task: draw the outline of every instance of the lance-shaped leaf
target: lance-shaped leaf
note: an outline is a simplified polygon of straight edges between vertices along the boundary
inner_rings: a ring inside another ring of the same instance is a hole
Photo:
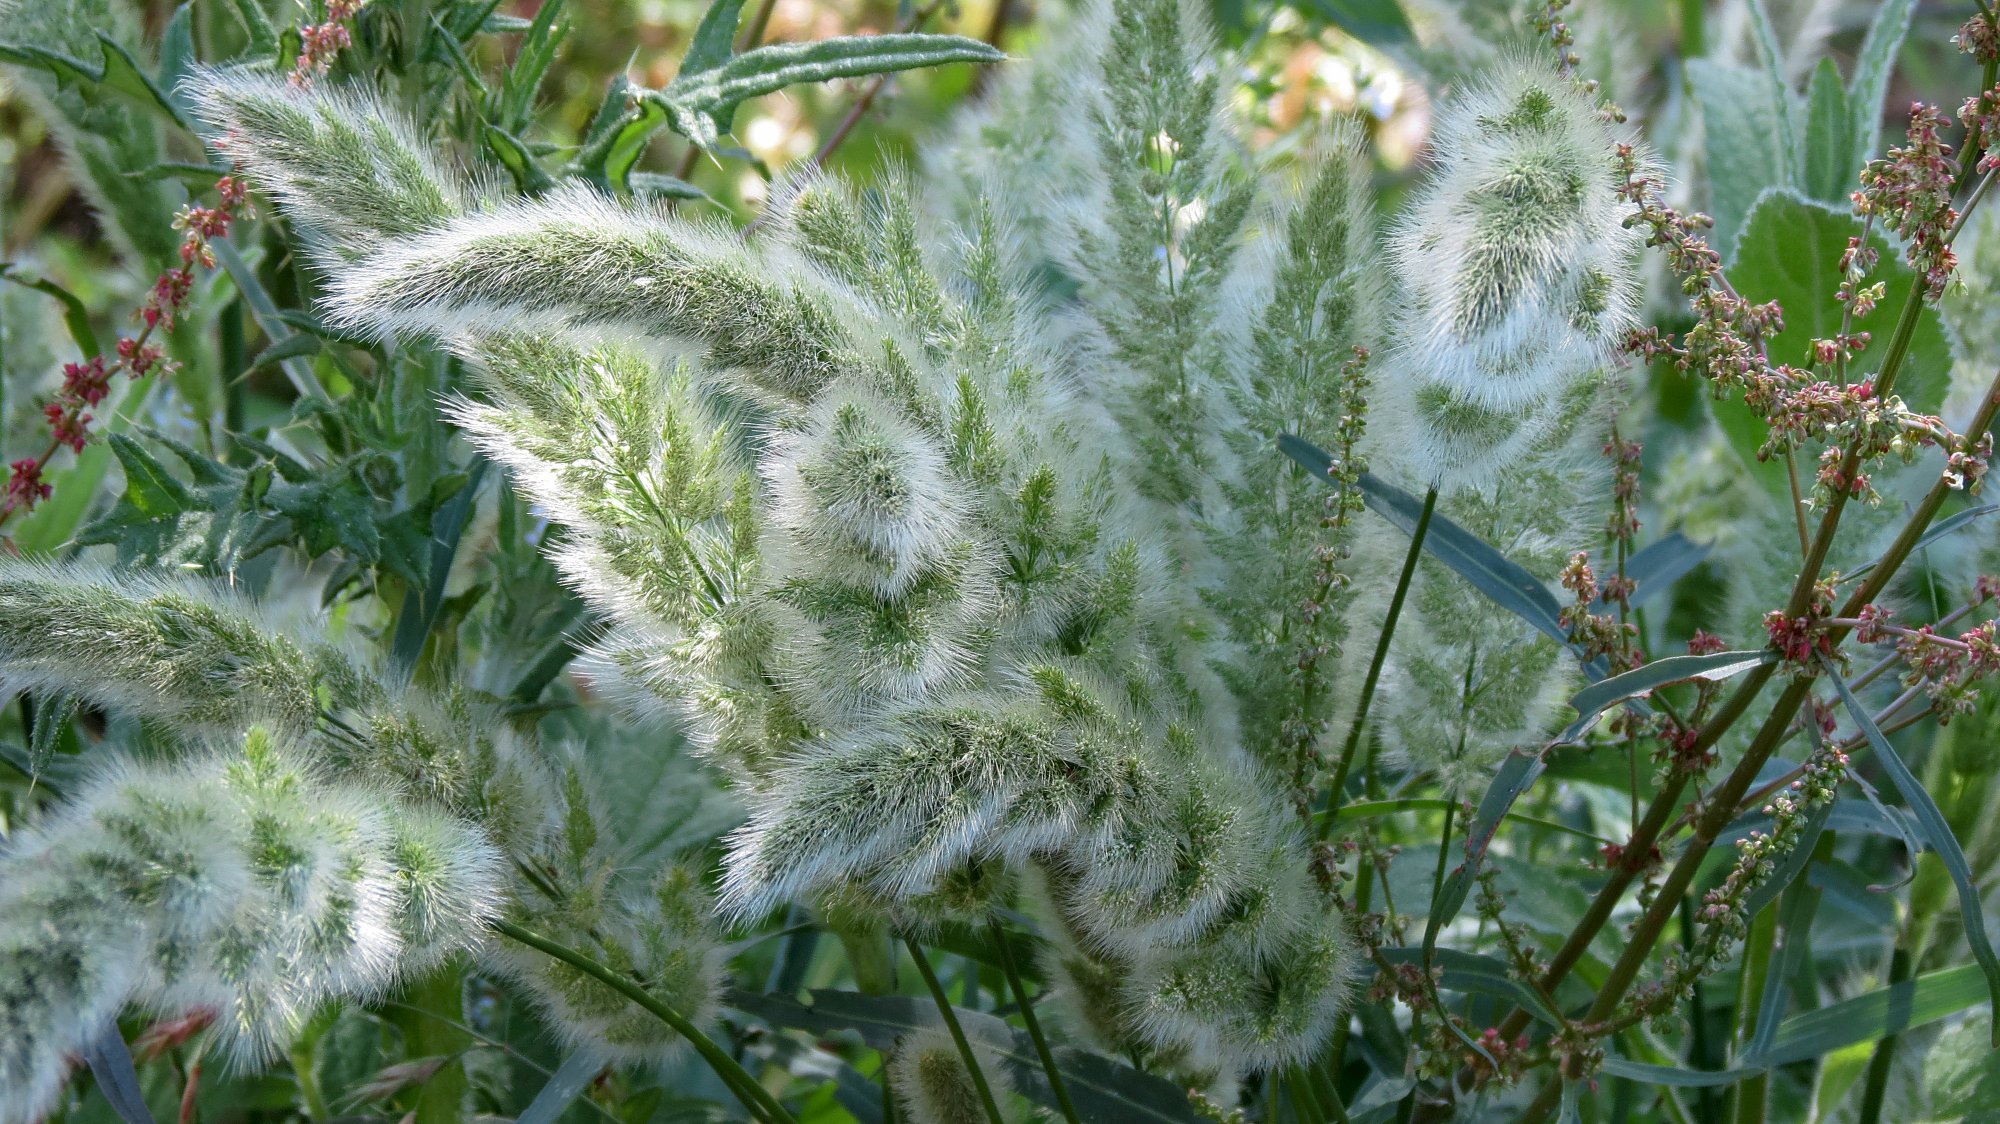
[[[1638,1062],[1614,1056],[1604,1058],[1601,1067],[1602,1072],[1644,1084],[1691,1088],[1728,1086],[1760,1075],[1766,1071],[1760,1069],[1700,1070]]]
[[[84,1057],[97,1082],[99,1090],[124,1124],[155,1124],[155,1120],[142,1095],[130,1051],[114,1019],[108,1022],[84,1047]]]
[[[1494,602],[1565,646],[1570,640],[1559,619],[1560,607],[1541,581],[1489,545],[1441,515],[1433,514],[1425,540],[1425,549]],[[1407,533],[1413,530],[1422,509],[1421,500],[1369,473],[1363,473],[1358,481],[1366,505]],[[1303,439],[1287,434],[1279,438],[1280,449],[1318,478],[1325,479],[1332,464],[1330,455]]]
[[[1913,549],[1918,550],[1943,537],[1952,533],[1980,517],[2000,509],[2000,505],[1989,504],[1961,511],[1932,525],[1915,543]],[[1872,571],[1880,563],[1878,558],[1841,575],[1835,585],[1843,585]]]
[[[1546,754],[1531,748],[1513,750],[1495,772],[1494,778],[1478,805],[1464,841],[1466,861],[1452,871],[1428,911],[1423,948],[1427,957],[1435,956],[1438,933],[1461,909],[1479,872],[1483,858],[1499,825],[1519,798],[1547,770]]]
[[[960,36],[900,33],[869,36],[854,36],[762,47],[701,69],[692,64],[709,61],[713,53],[707,46],[698,54],[691,51],[680,76],[663,90],[634,90],[637,113],[652,105],[663,111],[665,123],[704,150],[712,148],[721,133],[728,128],[736,107],[743,101],[791,86],[963,62],[998,62],[1007,56],[982,41]]]
[[[1869,741],[1889,777],[1914,812],[1926,842],[1937,852],[1957,890],[1963,931],[1984,978],[1995,1006],[2000,1008],[2000,962],[1987,933],[1979,891],[1962,848],[1933,798],[1903,761],[1831,661],[1821,655],[1821,664],[1846,709]],[[2000,1049],[2000,1018],[1993,1025],[1994,1045]]]
[[[1598,681],[1578,692],[1571,701],[1579,716],[1556,738],[1556,744],[1578,744],[1603,712],[1623,700],[1644,697],[1667,684],[1697,679],[1711,681],[1725,679],[1776,660],[1778,654],[1768,649],[1664,657],[1627,672]]]
[[[1746,1066],[1777,1067],[1826,1056],[1851,1044],[1876,1042],[1881,1038],[1937,1021],[1989,999],[1979,966],[1968,964],[1932,972],[1783,1020],[1769,1051],[1744,1058]]]

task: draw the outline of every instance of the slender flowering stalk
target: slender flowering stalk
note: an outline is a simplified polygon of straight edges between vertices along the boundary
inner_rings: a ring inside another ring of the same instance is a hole
[[[64,385],[43,411],[51,430],[51,442],[39,456],[12,461],[4,497],[0,497],[0,526],[17,512],[28,513],[52,494],[53,486],[45,477],[52,458],[64,447],[80,453],[90,437],[89,426],[95,418],[87,411],[100,405],[117,373],[134,380],[155,372],[170,373],[176,364],[152,338],[156,331],[170,333],[192,294],[196,267],[214,270],[216,263],[210,240],[226,236],[234,219],[248,216],[245,182],[237,172],[221,177],[214,186],[220,205],[213,207],[190,204],[179,209],[172,226],[182,233],[179,265],[159,274],[137,316],[143,326],[135,335],[118,339],[112,356],[98,355],[64,365]],[[327,73],[337,53],[352,43],[347,24],[365,5],[367,0],[329,0],[326,21],[302,28],[302,49],[287,80],[302,89]]]
[[[0,526],[18,512],[27,513],[52,493],[52,485],[44,478],[52,458],[64,447],[79,453],[90,438],[91,411],[104,401],[115,376],[122,374],[133,380],[155,373],[170,373],[176,365],[153,339],[155,332],[171,332],[191,296],[197,267],[212,269],[216,263],[209,241],[227,234],[234,219],[248,213],[243,182],[233,176],[224,176],[215,184],[219,206],[185,205],[174,220],[174,227],[182,232],[181,264],[159,275],[137,316],[143,325],[135,335],[119,338],[110,357],[101,354],[63,365],[63,386],[43,410],[51,430],[51,442],[39,456],[13,461],[4,499],[0,499]]]

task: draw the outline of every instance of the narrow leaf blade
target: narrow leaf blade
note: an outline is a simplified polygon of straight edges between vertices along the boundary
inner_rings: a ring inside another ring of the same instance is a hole
[[[1694,679],[1713,681],[1725,679],[1776,660],[1776,653],[1768,649],[1664,657],[1627,672],[1598,681],[1578,692],[1570,701],[1579,716],[1556,738],[1556,744],[1578,744],[1600,715],[1621,701],[1647,696],[1662,686]]]
[[[1933,972],[1786,1019],[1780,1024],[1775,1041],[1767,1053],[1744,1058],[1745,1063],[1760,1067],[1778,1067],[1825,1056],[1850,1045],[1875,1042],[1881,1038],[1936,1021],[1991,999],[1979,965],[1968,964]]]
[[[1893,783],[1914,812],[1926,841],[1937,853],[1957,889],[1963,929],[1996,1009],[2000,1009],[2000,960],[1992,946],[1986,929],[1981,899],[1964,852],[1938,806],[1916,776],[1910,771],[1830,660],[1822,655],[1821,662],[1848,712],[1866,736]],[[1994,1021],[1995,1046],[2000,1048],[2000,1018]]]
[[[115,1020],[110,1020],[85,1044],[83,1055],[104,1097],[125,1124],[155,1124],[155,1120],[142,1095],[130,1051],[121,1034]]]
[[[1502,762],[1476,810],[1464,840],[1465,862],[1450,872],[1442,889],[1428,911],[1423,947],[1427,956],[1435,954],[1437,937],[1443,926],[1451,921],[1462,907],[1478,874],[1483,858],[1500,824],[1523,793],[1527,791],[1547,768],[1545,754],[1531,750],[1516,749]]]
[[[866,36],[845,36],[806,43],[767,45],[740,55],[708,72],[679,77],[665,90],[653,95],[700,114],[715,116],[726,114],[742,101],[796,85],[964,62],[997,62],[1006,59],[1004,53],[981,41],[961,36],[903,33]]]
[[[595,1078],[604,1066],[603,1057],[588,1049],[572,1053],[549,1079],[525,1110],[518,1116],[516,1124],[553,1124]]]

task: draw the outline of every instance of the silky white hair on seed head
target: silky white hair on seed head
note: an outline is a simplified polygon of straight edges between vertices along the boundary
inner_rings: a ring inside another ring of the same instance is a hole
[[[1390,260],[1403,294],[1399,365],[1424,371],[1465,401],[1503,411],[1531,403],[1577,375],[1600,366],[1636,314],[1638,272],[1631,267],[1643,235],[1626,227],[1613,151],[1621,136],[1602,120],[1587,96],[1543,64],[1515,59],[1495,70],[1442,111],[1433,134],[1431,176],[1389,238]]]
[[[920,575],[943,562],[965,533],[968,513],[962,485],[950,475],[945,453],[931,436],[917,431],[874,392],[843,382],[817,400],[799,423],[774,435],[760,461],[760,471],[771,494],[773,522],[790,536],[802,554],[794,569],[827,574],[869,584],[884,598],[898,597]]]
[[[1306,862],[1270,780],[1245,764],[1234,696],[1206,662],[1217,623],[1201,599],[1245,564],[1211,557],[1186,498],[1212,508],[1258,473],[1218,432],[1239,420],[1223,386],[1250,349],[1249,301],[1226,289],[1256,181],[1240,174],[1203,18],[1180,0],[1115,0],[1095,6],[1079,26],[1121,28],[1143,59],[1087,36],[1087,77],[1036,71],[1042,102],[1084,109],[1036,126],[1062,158],[1028,165],[1077,171],[1050,191],[1090,200],[1033,229],[1074,245],[1041,247],[1088,272],[1069,310],[1020,264],[992,205],[969,204],[948,247],[900,175],[871,197],[814,174],[784,188],[759,238],[571,188],[381,237],[331,278],[333,320],[371,333],[444,335],[479,371],[480,398],[451,410],[566,532],[554,561],[606,622],[583,674],[632,706],[685,720],[698,749],[744,782],[751,817],[727,842],[722,897],[735,917],[840,890],[867,904],[866,922],[909,926],[986,909],[1024,867],[1060,880],[1055,909],[1077,948],[1072,978],[1099,977],[1106,1018],[1130,1022],[1137,997],[1118,983],[1226,943],[1245,979],[1213,978],[1242,1008],[1183,1002],[1166,1065],[1212,1077],[1238,1059],[1304,1053],[1312,1002],[1263,987],[1270,964],[1300,952],[1318,891],[1300,874]],[[656,944],[638,917],[579,905],[534,921],[641,974]],[[534,968],[563,1035],[650,1050],[589,982]],[[330,126],[238,115],[246,139],[364,135],[358,102],[311,101],[341,121]],[[1310,253],[1345,260],[1356,225],[1324,224]],[[435,877],[434,849],[415,844],[406,867],[419,887]],[[1166,216],[1173,286],[1150,250]],[[1159,486],[1140,500],[1123,465],[1144,465]]]
[[[891,1088],[899,1107],[914,1124],[989,1124],[983,1101],[954,1039],[942,1029],[930,1028],[903,1035],[890,1053],[888,1063]],[[981,1038],[967,1035],[972,1054],[1004,1119],[1016,1119],[1005,1059]]]
[[[368,254],[386,238],[414,234],[446,222],[471,206],[472,193],[459,176],[434,159],[432,146],[405,123],[403,115],[369,92],[322,83],[304,90],[272,75],[200,67],[183,83],[202,121],[216,132],[211,143],[249,176],[257,187],[274,195],[305,229],[326,267],[337,269]]]
[[[0,1049],[0,1085],[9,1091],[0,1120],[33,1119],[48,1108],[67,1057],[127,1003],[164,1013],[204,1007],[218,1013],[217,1033],[238,1063],[261,1063],[294,1034],[306,1012],[333,996],[372,999],[408,973],[422,971],[453,950],[474,946],[505,886],[498,855],[476,831],[437,812],[406,809],[378,792],[319,778],[293,749],[254,728],[235,752],[181,766],[129,763],[112,766],[41,823],[17,832],[0,858],[0,1026],[16,1031]]]
[[[10,691],[47,690],[73,694],[109,709],[147,717],[189,737],[234,730],[259,720],[294,733],[309,729],[317,716],[321,686],[351,694],[361,678],[340,648],[287,627],[277,615],[207,583],[176,581],[82,564],[0,559],[0,686]]]
[[[465,216],[420,235],[394,241],[331,279],[329,305],[337,323],[382,336],[401,333],[449,336],[498,322],[531,333],[569,327],[615,331],[652,339],[695,359],[714,376],[729,376],[773,407],[809,400],[832,381],[864,361],[844,328],[848,314],[811,265],[784,253],[746,248],[731,230],[613,201],[586,187],[574,186],[483,214]]]

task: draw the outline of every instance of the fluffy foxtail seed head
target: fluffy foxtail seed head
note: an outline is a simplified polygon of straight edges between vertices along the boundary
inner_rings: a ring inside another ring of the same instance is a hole
[[[107,708],[157,720],[186,735],[237,729],[260,720],[290,733],[306,730],[315,721],[321,684],[353,678],[344,657],[328,645],[293,637],[270,617],[237,598],[199,584],[128,575],[88,566],[50,564],[12,559],[0,563],[0,688],[11,691],[44,689],[72,694]]]
[[[820,398],[798,428],[776,435],[763,461],[762,472],[772,493],[774,521],[789,534],[812,571],[871,585],[884,597],[896,597],[921,575],[945,561],[966,530],[964,490],[950,474],[945,449],[902,419],[895,408],[864,389],[843,387]]]
[[[370,94],[321,84],[301,90],[274,76],[201,68],[185,84],[203,121],[214,130],[213,145],[246,172],[257,186],[278,198],[306,231],[329,266],[358,260],[389,237],[414,234],[447,221],[466,210],[468,194],[460,179],[431,156],[431,149],[402,118]]]
[[[260,1063],[288,1040],[315,1005],[337,996],[371,998],[452,950],[474,945],[505,888],[498,857],[477,831],[435,813],[409,810],[368,789],[324,781],[301,765],[296,751],[254,728],[237,752],[185,766],[131,763],[114,767],[42,823],[17,833],[0,859],[0,1029],[0,1122],[31,1121],[48,1109],[72,1054],[128,1003],[163,1013],[214,1011],[219,1036],[240,1062]]]
[[[1626,229],[1613,150],[1620,139],[1581,90],[1543,65],[1518,60],[1507,62],[1445,109],[1433,134],[1434,161],[1428,181],[1390,238],[1390,259],[1402,294],[1397,367],[1424,373],[1457,400],[1494,412],[1535,405],[1569,380],[1603,365],[1636,310],[1638,232]]]
[[[900,1107],[914,1124],[989,1124],[983,1101],[954,1039],[943,1029],[926,1029],[905,1036],[897,1042],[889,1063],[890,1085]],[[1015,1118],[1003,1058],[980,1040],[969,1036],[973,1057],[1004,1117]]]

